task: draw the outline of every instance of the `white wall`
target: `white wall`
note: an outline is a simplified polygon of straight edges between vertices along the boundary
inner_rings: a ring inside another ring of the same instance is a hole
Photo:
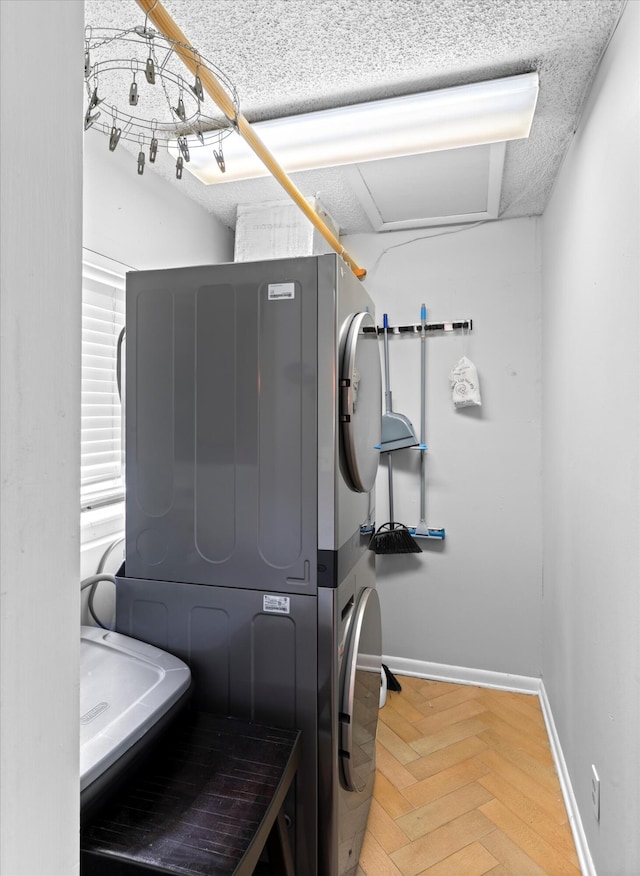
[[[639,143],[640,13],[639,3],[630,1],[605,56],[572,147],[543,220],[543,379],[544,565],[543,676],[594,863],[601,876],[636,876],[640,871],[640,609],[639,345],[640,239]],[[596,823],[590,804],[590,765],[595,764],[601,778],[601,819]]]
[[[138,175],[136,157],[121,144],[113,153],[108,150],[108,138],[101,132],[91,129],[84,136],[84,197],[83,246],[139,270],[233,261],[233,232],[163,179],[148,164],[143,175]]]
[[[83,60],[83,4],[74,1],[3,0],[0,6],[1,119],[0,298],[0,474],[2,486],[0,505],[0,826],[0,872],[5,876],[68,876],[78,872],[78,783],[79,451],[82,134],[83,94],[78,75]]]
[[[435,663],[538,677],[540,670],[541,563],[540,402],[540,279],[538,219],[505,221],[432,237],[434,230],[347,237],[345,247],[369,271],[364,283],[376,302],[379,325],[386,309],[392,324],[418,323],[422,301],[428,306],[428,322],[473,318],[473,330],[467,342],[459,334],[431,336],[427,338],[427,525],[447,530],[445,542],[420,540],[423,554],[377,556],[377,573],[383,613],[383,652],[388,655]],[[420,340],[397,335],[390,339],[390,373],[394,409],[408,416],[420,434]],[[419,517],[419,451],[410,449],[394,453],[395,519],[415,526]],[[479,408],[453,409],[448,378],[451,369],[465,351],[478,368],[483,405]],[[382,468],[377,486],[377,523],[387,521],[387,475]]]

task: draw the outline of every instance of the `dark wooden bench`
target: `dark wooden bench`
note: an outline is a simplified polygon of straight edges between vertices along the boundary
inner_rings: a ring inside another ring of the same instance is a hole
[[[253,876],[265,846],[268,852],[269,873],[279,876],[295,876],[283,809],[284,800],[294,778],[299,759],[300,735],[297,731],[277,729],[237,719],[187,711],[160,744],[148,761],[81,832],[81,876],[148,876],[155,873],[194,876]]]

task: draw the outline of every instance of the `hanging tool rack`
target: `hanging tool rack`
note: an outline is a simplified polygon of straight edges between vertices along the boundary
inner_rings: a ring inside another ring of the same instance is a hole
[[[451,332],[455,330],[466,330],[471,331],[473,327],[473,321],[470,319],[458,321],[433,323],[420,323],[408,325],[394,326],[389,326],[387,331],[391,334],[402,334],[407,333],[419,336],[424,332]],[[380,326],[367,326],[363,328],[363,332],[371,333],[375,332],[379,335],[384,334],[384,327]]]

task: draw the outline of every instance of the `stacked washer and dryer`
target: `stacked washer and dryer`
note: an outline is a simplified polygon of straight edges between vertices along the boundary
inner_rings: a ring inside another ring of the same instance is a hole
[[[302,756],[294,788],[287,803],[297,876],[347,876],[356,870],[373,787],[381,673],[381,623],[373,553],[367,549],[375,512],[373,488],[378,467],[381,414],[381,371],[373,304],[363,286],[335,254],[133,273],[127,275],[127,342],[125,376],[126,444],[126,560],[117,578],[116,630],[180,656],[191,668],[194,684],[193,707],[302,730]]]

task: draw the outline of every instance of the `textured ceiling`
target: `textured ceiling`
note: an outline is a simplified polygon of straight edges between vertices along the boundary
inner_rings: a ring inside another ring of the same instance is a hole
[[[599,62],[624,7],[626,0],[215,0],[164,0],[164,6],[202,56],[225,72],[238,90],[241,111],[250,122],[468,83],[537,70],[540,78],[540,92],[530,138],[507,144],[500,208],[501,218],[542,214]],[[175,160],[165,154],[152,168],[230,227],[235,227],[237,205],[288,198],[273,178],[205,186],[186,172],[179,182],[175,177]],[[349,168],[332,168],[293,174],[292,179],[305,195],[318,195],[342,233],[370,232],[373,228],[350,182]],[[96,27],[128,28],[144,23],[144,16],[135,0],[85,0],[85,22]],[[123,146],[137,153],[136,143]]]

